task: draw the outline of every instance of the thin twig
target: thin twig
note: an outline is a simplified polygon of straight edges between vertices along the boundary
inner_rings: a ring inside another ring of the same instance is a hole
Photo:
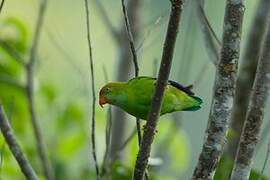
[[[129,20],[127,14],[127,10],[125,4],[125,0],[121,0],[123,13],[124,17],[125,25],[128,36],[129,43],[131,52],[132,54],[135,72],[135,77],[138,77],[139,73],[139,69],[138,64],[136,51],[133,38],[132,32],[131,32]],[[138,118],[136,118],[136,122],[138,138],[138,143],[140,147],[142,135],[141,130],[140,119]]]
[[[26,93],[29,106],[29,110],[35,138],[39,156],[41,163],[44,175],[45,176],[47,180],[51,180],[54,179],[53,174],[52,168],[46,151],[46,147],[43,135],[42,134],[41,128],[38,120],[34,103],[34,68],[36,60],[36,56],[39,43],[40,39],[41,31],[42,30],[45,12],[47,5],[47,0],[42,0],[39,7],[39,10],[36,24],[34,34],[32,45],[30,51],[30,56],[29,60],[26,65],[27,77]]]
[[[173,56],[174,49],[179,25],[183,2],[180,0],[171,0],[171,10],[170,19],[168,24],[166,37],[165,42],[163,48],[163,53],[157,81],[154,93],[152,100],[151,106],[147,122],[144,129],[144,133],[142,141],[137,158],[133,176],[134,180],[142,180],[144,176],[146,169],[148,165],[148,158],[150,157],[151,145],[153,141],[160,112],[161,104],[165,88],[166,87],[170,72]]]
[[[270,155],[270,141],[269,139],[268,146],[265,159],[263,165],[260,175],[259,179],[257,180],[262,180],[263,175],[266,167],[267,165],[268,160]]]
[[[2,0],[0,6],[0,12],[1,14],[5,1],[6,0]]]
[[[21,148],[18,143],[13,132],[6,116],[3,108],[1,104],[0,107],[0,128],[5,139],[8,145],[10,150],[15,158],[22,172],[26,178],[27,179],[32,180],[36,180],[38,179],[36,174],[28,160],[21,149]]]
[[[3,40],[0,39],[0,45],[12,58],[13,56],[12,60],[13,59],[20,64],[25,67],[26,64],[24,59],[16,49],[11,46]]]
[[[132,34],[130,25],[127,13],[127,10],[125,4],[125,0],[121,0],[123,14],[124,16],[125,25],[128,36],[128,37],[130,48],[132,55],[133,58],[132,59],[134,64],[135,76],[136,77],[138,77],[139,73],[139,69],[137,57],[134,41],[133,36]],[[138,118],[136,118],[136,123],[138,139],[138,143],[139,147],[140,147],[142,139],[141,127],[140,123],[140,119]],[[149,179],[148,171],[145,176],[147,180]]]
[[[131,31],[130,26],[129,20],[127,14],[127,12],[125,4],[125,0],[121,0],[122,4],[122,8],[124,16],[125,23],[126,29],[128,36],[129,43],[131,52],[132,52],[134,66],[135,72],[135,73],[136,78],[139,74],[139,68],[137,59],[136,50],[135,48],[133,36]]]
[[[125,4],[125,0],[121,0],[122,5],[122,9],[124,17],[125,25],[128,36],[128,37],[130,48],[132,55],[133,58],[132,58],[134,65],[135,73],[135,77],[138,77],[139,73],[139,69],[138,64],[136,51],[134,43],[133,37],[130,26],[129,20],[127,14],[127,10]],[[140,119],[138,118],[136,118],[136,122],[138,137],[139,146],[140,146],[142,134],[141,136],[141,130]]]
[[[112,135],[111,150],[110,155],[111,159],[122,159],[120,158],[124,156],[124,153],[117,154],[119,148],[122,144],[124,140],[125,136],[124,135],[127,128],[126,129],[127,122],[128,124],[126,113],[116,108],[112,108],[113,110],[113,116]],[[124,20],[122,25],[121,23],[121,28],[120,32],[122,36],[121,44],[119,44],[119,60],[117,63],[117,69],[118,69],[116,77],[117,81],[127,81],[129,78],[131,70],[133,67],[133,61],[131,60],[132,56],[129,49],[128,40],[126,33],[126,28]],[[127,7],[129,19],[132,27],[132,33],[134,40],[137,39],[140,31],[140,12],[142,1],[143,0],[135,0],[137,1],[130,0],[132,1],[128,1]],[[119,157],[114,157],[117,155]]]
[[[97,160],[96,152],[95,129],[95,122],[96,104],[95,85],[94,66],[91,42],[90,25],[90,20],[89,16],[90,16],[89,12],[88,1],[86,0],[84,0],[85,4],[84,3],[85,9],[86,20],[87,30],[87,38],[89,54],[90,76],[91,74],[90,78],[92,91],[92,109],[91,128],[91,138],[92,150],[92,154],[96,171],[97,179],[100,180],[101,180],[100,171],[99,173],[99,168]]]

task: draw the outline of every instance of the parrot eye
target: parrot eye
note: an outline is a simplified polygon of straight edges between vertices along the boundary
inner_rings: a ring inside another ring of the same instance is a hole
[[[105,94],[106,93],[110,92],[110,88],[106,87],[104,90]]]

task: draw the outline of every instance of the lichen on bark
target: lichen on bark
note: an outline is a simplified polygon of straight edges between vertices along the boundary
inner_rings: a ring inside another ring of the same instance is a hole
[[[228,127],[228,122],[231,116],[235,87],[236,77],[240,52],[240,45],[241,33],[244,11],[244,0],[227,0],[224,20],[223,33],[222,45],[219,63],[217,67],[215,80],[213,92],[213,96],[211,108],[209,117],[208,126],[205,133],[205,139],[202,151],[200,155],[199,160],[193,174],[192,179],[212,179],[214,175],[215,170],[220,158],[226,139],[226,134]]]

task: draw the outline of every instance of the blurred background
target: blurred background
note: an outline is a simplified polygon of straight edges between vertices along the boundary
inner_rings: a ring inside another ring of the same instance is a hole
[[[35,66],[35,105],[38,119],[40,123],[56,179],[95,179],[94,163],[91,155],[90,136],[91,98],[90,74],[85,17],[84,1],[62,0],[48,0],[48,4]],[[203,99],[204,103],[201,110],[194,112],[187,112],[175,113],[161,117],[152,150],[150,165],[150,172],[152,179],[172,180],[179,179],[188,179],[191,175],[196,164],[201,149],[208,118],[212,94],[212,88],[215,75],[215,68],[206,49],[202,32],[194,4],[196,0],[188,0],[185,4],[175,51],[170,79],[177,81],[184,85],[194,84],[194,92]],[[108,75],[108,81],[126,80],[134,76],[134,70],[125,29],[120,1],[100,0],[101,1],[90,0],[90,20],[96,91],[97,97],[100,88],[106,83],[104,68]],[[129,16],[136,44],[140,70],[139,74],[146,76],[155,76],[160,62],[170,9],[170,1],[158,0],[130,0],[127,2]],[[33,134],[24,88],[26,81],[26,73],[24,68],[0,46],[0,100],[3,104],[19,141],[37,172],[42,177],[39,159],[36,150],[36,144]],[[0,15],[0,40],[7,42],[21,54],[24,59],[29,59],[29,49],[32,42],[34,29],[39,7],[39,1],[31,0],[7,0]],[[114,162],[111,169],[113,179],[130,179],[138,152],[137,141],[137,136],[134,136],[124,149],[119,151],[120,147],[133,131],[136,124],[135,118],[125,114],[121,110],[113,108],[110,158]],[[2,136],[0,136],[0,179],[24,179]],[[225,1],[219,0],[206,0],[205,5],[205,12],[211,24],[219,39],[222,35]],[[98,162],[101,167],[106,146],[105,139],[107,107],[103,108],[96,105],[96,138]],[[246,1],[246,5],[241,46],[244,47],[252,18],[256,9],[257,1]],[[268,132],[259,144],[256,154],[254,169],[260,171],[265,157],[269,136]],[[264,119],[263,129],[270,123],[269,104]],[[265,175],[270,177],[270,166],[268,166]]]

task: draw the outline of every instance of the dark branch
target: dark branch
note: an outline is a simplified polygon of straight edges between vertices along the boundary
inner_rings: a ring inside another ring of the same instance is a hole
[[[168,25],[166,37],[163,49],[163,53],[158,77],[155,89],[147,122],[145,127],[142,141],[137,158],[133,178],[136,180],[142,180],[144,176],[148,163],[148,159],[150,155],[151,147],[154,137],[159,116],[160,111],[161,103],[166,85],[167,85],[171,67],[173,56],[174,49],[177,36],[180,18],[183,2],[180,0],[171,0],[171,10],[170,19]]]
[[[96,171],[97,179],[100,180],[101,180],[101,178],[98,165],[96,153],[95,131],[95,122],[96,104],[95,85],[94,66],[92,51],[91,40],[90,25],[88,1],[86,0],[84,0],[85,4],[84,3],[85,9],[86,20],[87,30],[87,38],[89,54],[90,75],[91,86],[92,92],[92,109],[91,128],[91,138],[92,150],[92,154]]]
[[[36,174],[29,162],[28,160],[21,149],[21,148],[18,143],[13,132],[6,116],[3,108],[1,104],[0,106],[0,128],[3,135],[7,143],[9,148],[16,160],[22,172],[26,178],[27,179],[32,180],[36,180],[38,179]]]

